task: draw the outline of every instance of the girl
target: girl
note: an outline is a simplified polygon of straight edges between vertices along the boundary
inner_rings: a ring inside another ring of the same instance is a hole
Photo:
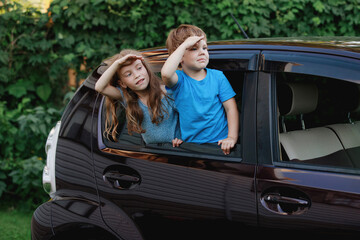
[[[183,141],[177,138],[178,115],[174,108],[174,101],[168,96],[164,86],[160,84],[160,79],[151,71],[149,66],[140,53],[134,50],[126,49],[104,62],[109,66],[95,84],[95,90],[106,96],[106,107],[107,113],[106,117],[105,132],[108,139],[111,134],[111,137],[116,140],[118,121],[116,114],[116,105],[119,100],[125,106],[125,110],[129,135],[133,132],[140,133],[147,144],[151,143],[172,142],[173,147],[179,146]]]

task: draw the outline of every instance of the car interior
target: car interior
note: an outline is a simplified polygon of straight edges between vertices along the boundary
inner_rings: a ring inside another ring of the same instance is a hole
[[[280,141],[282,161],[300,162],[301,163],[339,167],[344,168],[360,168],[360,163],[358,159],[360,151],[360,130],[359,111],[360,89],[358,84],[341,80],[298,74],[282,73],[277,75],[277,89],[279,137]]]

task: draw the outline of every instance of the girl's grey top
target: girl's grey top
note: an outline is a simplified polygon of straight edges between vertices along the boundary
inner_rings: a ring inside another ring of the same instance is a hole
[[[139,100],[139,104],[144,114],[143,122],[142,123],[142,127],[146,132],[141,134],[145,143],[149,144],[150,143],[154,143],[171,142],[175,137],[180,138],[180,134],[178,122],[178,113],[174,105],[174,100],[164,97],[163,96],[162,101],[163,106],[167,113],[164,113],[164,117],[163,121],[158,124],[158,125],[151,122],[151,118],[150,116],[148,107],[146,106]]]
[[[178,113],[175,107],[174,100],[172,99],[170,94],[168,94],[171,98],[163,97],[161,101],[164,110],[164,117],[162,121],[158,124],[152,123],[151,118],[148,107],[142,103],[140,99],[138,99],[139,106],[143,112],[144,117],[143,118],[142,127],[146,132],[141,134],[143,139],[146,144],[155,143],[160,143],[171,142],[175,138],[181,138],[178,120]],[[124,99],[122,90],[118,87]],[[126,103],[123,101],[124,107],[126,107]]]

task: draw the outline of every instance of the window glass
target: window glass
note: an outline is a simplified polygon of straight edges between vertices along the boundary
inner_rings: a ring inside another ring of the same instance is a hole
[[[360,61],[356,59],[332,55],[327,55],[312,53],[290,52],[286,51],[282,52],[274,51],[264,51],[263,55],[265,62],[263,67],[265,71],[276,72],[292,72],[322,76],[334,78],[345,79],[351,81],[355,81],[359,80],[359,67]]]
[[[360,85],[356,82],[350,82],[339,79],[295,73],[280,72],[273,75],[276,79],[277,104],[278,108],[278,120],[279,136],[281,151],[281,161],[285,162],[323,166],[327,166],[348,169],[360,169],[360,93]]]
[[[184,143],[179,146],[181,147],[173,148],[171,143],[145,144],[140,134],[134,133],[130,135],[127,130],[126,125],[126,119],[123,106],[120,103],[117,107],[117,113],[119,121],[117,141],[113,141],[113,139],[105,137],[103,133],[105,128],[106,104],[104,100],[101,106],[101,122],[98,124],[101,129],[102,141],[99,145],[105,148],[128,150],[141,152],[158,153],[162,153],[195,157],[202,157],[212,159],[230,161],[241,161],[240,140],[240,132],[239,135],[238,142],[230,154],[225,156],[217,143],[198,144],[192,143]],[[244,60],[238,60],[234,59],[228,60],[214,59],[216,60],[210,60],[209,68],[217,69],[222,71],[228,79],[233,89],[236,93],[235,99],[238,107],[239,113],[241,113],[241,111],[243,84],[246,73],[242,68]]]

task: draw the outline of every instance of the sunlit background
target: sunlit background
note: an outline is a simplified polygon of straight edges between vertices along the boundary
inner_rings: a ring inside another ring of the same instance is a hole
[[[24,6],[25,7],[33,7],[38,9],[42,12],[46,12],[50,4],[51,0],[15,0],[12,2],[17,2]]]

